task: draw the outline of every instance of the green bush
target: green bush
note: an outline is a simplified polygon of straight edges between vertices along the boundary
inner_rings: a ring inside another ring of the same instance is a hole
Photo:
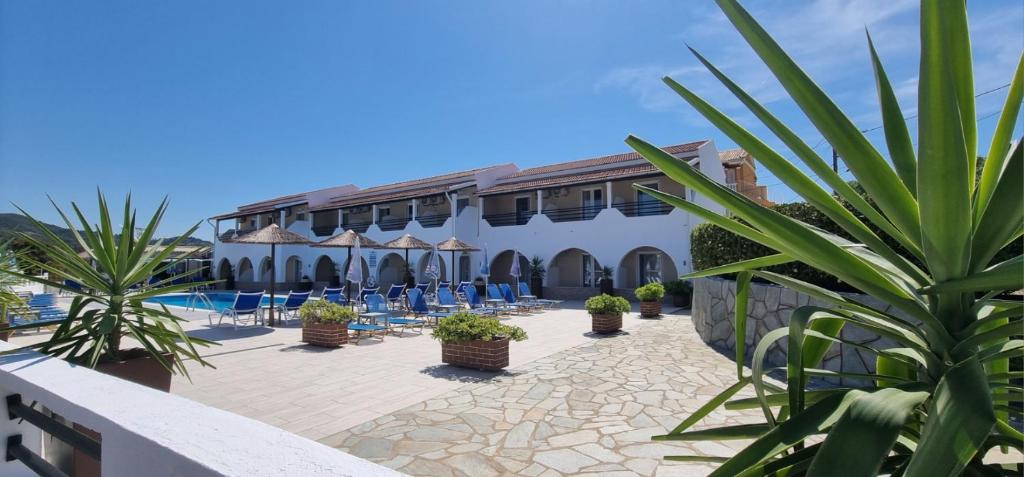
[[[680,279],[676,279],[664,283],[665,292],[670,295],[675,296],[688,296],[692,294],[692,284],[688,281]]]
[[[589,314],[620,314],[629,312],[631,308],[629,302],[623,297],[614,296],[602,294],[586,299],[585,306]]]
[[[635,289],[634,293],[638,300],[645,302],[655,302],[663,299],[666,291],[664,286],[661,283],[653,282]]]
[[[523,341],[528,339],[526,332],[520,327],[501,324],[497,319],[466,312],[459,312],[441,320],[437,327],[432,331],[432,337],[444,343],[458,343],[477,340],[490,341],[496,339],[507,338],[513,341]]]
[[[691,234],[691,253],[694,270],[698,271],[742,261],[774,254],[774,250],[728,231],[710,223],[704,223],[694,228]],[[856,241],[853,237],[813,206],[804,202],[772,205],[771,209],[782,214],[846,239]],[[855,291],[855,289],[832,275],[799,262],[793,262],[785,264],[762,269],[791,277],[829,289],[840,291]],[[846,201],[841,201],[850,211],[895,251],[917,265],[921,265],[919,261],[895,240],[891,238],[857,211],[852,209]],[[1019,238],[1005,247],[991,262],[998,263],[1020,255],[1024,250],[1024,240]],[[856,182],[851,182],[855,189],[860,190]],[[723,275],[732,279],[733,275]],[[740,219],[732,218],[742,223]]]
[[[357,316],[355,312],[349,308],[324,300],[308,300],[299,308],[299,315],[304,323],[346,323],[355,319]]]

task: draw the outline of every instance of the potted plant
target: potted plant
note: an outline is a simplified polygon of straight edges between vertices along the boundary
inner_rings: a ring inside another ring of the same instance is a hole
[[[625,298],[613,296],[606,294],[602,294],[587,299],[585,303],[585,307],[592,319],[592,331],[595,333],[612,333],[621,329],[622,325],[622,315],[630,310],[630,304]]]
[[[527,335],[523,328],[501,324],[497,319],[467,312],[459,312],[441,320],[432,333],[433,338],[442,342],[442,362],[454,366],[490,371],[497,371],[509,366],[509,342],[527,340]]]
[[[144,306],[143,301],[149,298],[184,291],[210,282],[191,282],[190,278],[201,270],[194,270],[170,276],[145,287],[149,278],[173,271],[191,255],[175,256],[176,248],[199,228],[198,223],[175,239],[154,246],[151,242],[167,207],[166,198],[139,233],[130,197],[126,198],[120,227],[115,226],[105,196],[98,194],[99,221],[84,218],[76,204],[71,203],[81,223],[74,224],[59,207],[55,207],[84,253],[80,254],[44,224],[22,210],[23,215],[35,226],[37,235],[20,234],[21,238],[41,253],[41,259],[27,256],[23,260],[33,267],[78,282],[82,287],[69,287],[62,282],[16,271],[5,271],[10,275],[65,291],[73,297],[65,320],[47,341],[29,346],[42,352],[122,378],[165,391],[169,390],[172,373],[178,372],[186,376],[185,358],[203,366],[209,365],[199,354],[195,346],[208,346],[214,342],[188,336],[181,327],[183,320],[164,306]],[[122,336],[145,339],[146,347],[123,349]]]
[[[530,262],[530,290],[538,299],[543,298],[543,280],[546,274],[546,268],[543,259],[539,256],[533,256]]]
[[[659,316],[662,311],[662,303],[665,293],[665,287],[660,283],[656,282],[652,282],[635,289],[634,294],[640,302],[640,314],[642,318],[651,318]]]
[[[303,324],[301,341],[315,346],[330,347],[339,347],[348,343],[348,323],[358,317],[352,309],[324,300],[308,300],[299,309],[299,315]]]
[[[614,295],[614,284],[613,279],[614,271],[610,266],[601,267],[600,274],[601,272],[599,283],[601,294]]]
[[[664,282],[665,292],[672,297],[672,302],[673,306],[683,308],[689,308],[691,303],[692,295],[692,284],[688,281],[679,279]]]

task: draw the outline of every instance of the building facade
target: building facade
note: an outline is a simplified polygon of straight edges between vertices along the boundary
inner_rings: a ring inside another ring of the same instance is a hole
[[[637,183],[672,194],[722,213],[720,207],[668,178],[636,153],[626,153],[519,170],[514,164],[505,164],[362,189],[349,185],[281,197],[239,207],[235,212],[212,217],[215,233],[213,276],[221,279],[234,278],[237,289],[262,288],[270,280],[269,246],[232,243],[233,238],[274,222],[317,243],[346,230],[354,230],[382,244],[407,233],[429,243],[438,243],[453,236],[487,251],[491,282],[513,282],[510,272],[515,251],[519,252],[525,282],[529,259],[539,257],[546,266],[545,294],[577,299],[595,294],[602,267],[611,267],[616,288],[629,289],[654,280],[671,280],[691,270],[689,239],[691,229],[702,221],[695,216],[665,205],[631,186]],[[276,280],[284,291],[308,280],[318,288],[328,285],[337,275],[343,277],[348,250],[297,245],[277,246]],[[419,281],[428,281],[425,273],[431,250],[410,250],[406,264],[404,250],[362,249],[364,278],[374,284],[400,283],[407,267]],[[694,166],[716,181],[728,184],[724,162],[711,140],[668,146],[663,150]],[[459,281],[477,279],[485,252],[480,252],[438,253],[442,277]]]

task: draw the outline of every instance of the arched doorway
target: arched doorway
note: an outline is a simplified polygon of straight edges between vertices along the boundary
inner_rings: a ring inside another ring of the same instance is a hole
[[[220,280],[226,280],[232,277],[232,272],[231,265],[228,259],[222,258],[219,263],[217,269],[217,278]]]
[[[432,251],[428,251],[419,258],[417,265],[417,280],[422,283],[423,282],[431,281],[435,278],[427,275],[426,271],[431,259],[433,253]],[[444,252],[438,252],[438,259],[439,267],[438,280],[443,281],[451,280],[450,278],[444,257]]]
[[[248,282],[250,283],[254,281],[254,275],[252,263],[248,257],[244,257],[238,262],[237,273],[237,282]]]
[[[271,278],[271,261],[269,257],[264,257],[261,261],[259,272],[260,282],[269,283]]]
[[[625,255],[620,262],[619,271],[615,286],[622,288],[635,288],[654,281],[661,282],[677,279],[679,275],[674,262],[668,254],[656,247],[644,246],[632,250]]]
[[[297,256],[292,255],[286,260],[284,282],[289,282],[296,283],[301,281],[303,272],[303,265],[301,259]]]
[[[380,258],[376,283],[384,287],[388,287],[393,284],[399,284],[403,283],[403,278],[405,274],[406,265],[403,256],[397,253],[389,253]]]
[[[489,281],[493,283],[503,283],[514,284],[516,280],[510,273],[514,252],[513,250],[507,250],[496,255],[492,261],[490,269],[491,274]],[[519,280],[526,281],[529,279],[529,261],[524,254],[520,251],[519,259],[520,273]]]
[[[325,286],[331,284],[335,277],[339,275],[334,261],[328,255],[322,255],[317,260],[314,269],[314,275],[313,280],[317,286]]]
[[[548,267],[547,278],[547,286],[560,287],[571,287],[590,288],[599,286],[601,265],[592,254],[579,248],[570,248],[560,252],[553,257]]]

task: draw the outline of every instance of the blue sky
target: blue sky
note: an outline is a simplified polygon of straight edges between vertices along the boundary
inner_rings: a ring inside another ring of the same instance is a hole
[[[687,43],[697,48],[787,122],[824,156],[830,150],[712,3],[667,1],[397,2],[110,1],[70,2],[42,1],[0,2],[0,211],[11,211],[13,201],[48,221],[58,220],[44,197],[49,192],[60,205],[76,201],[93,211],[97,185],[115,202],[130,190],[144,212],[168,194],[172,202],[161,233],[172,235],[209,216],[264,198],[347,183],[367,186],[489,164],[512,162],[524,167],[626,151],[623,139],[630,132],[662,145],[711,137],[722,150],[732,144],[659,82],[665,73],[693,88],[757,133],[765,132],[685,50]],[[915,114],[918,40],[916,2],[903,0],[821,1],[744,3],[862,128],[880,125],[863,30],[870,28],[907,115]],[[1024,5],[1018,0],[970,1],[977,91],[982,92],[1007,84],[1024,44]],[[1007,93],[1006,87],[978,98],[979,118],[999,110]],[[760,176],[775,201],[792,201],[796,196],[763,169]],[[981,144],[986,144],[996,117],[980,120]],[[785,155],[792,156],[774,138],[764,136]],[[209,239],[213,230],[204,224],[198,235]],[[867,134],[881,146],[881,130]]]

